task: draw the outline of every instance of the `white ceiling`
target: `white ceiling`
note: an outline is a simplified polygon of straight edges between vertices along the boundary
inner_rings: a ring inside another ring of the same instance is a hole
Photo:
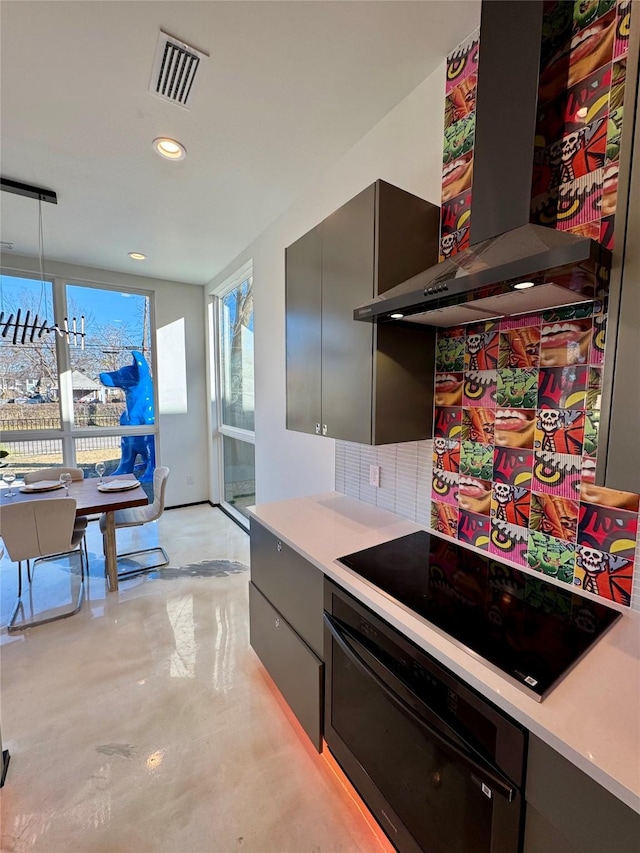
[[[43,204],[44,258],[204,285],[273,221],[338,158],[418,84],[469,34],[479,21],[479,0],[329,2],[325,0],[136,1],[99,0],[63,1],[4,0],[0,5],[1,53],[1,175],[58,192],[58,205]],[[211,56],[201,69],[187,112],[148,93],[159,27]],[[38,201],[3,192],[0,196],[2,240],[13,242],[15,254],[38,255]],[[152,151],[152,140],[160,135],[176,138],[186,146],[189,155],[183,162],[167,163]],[[145,252],[149,260],[135,263],[126,256],[129,251]]]

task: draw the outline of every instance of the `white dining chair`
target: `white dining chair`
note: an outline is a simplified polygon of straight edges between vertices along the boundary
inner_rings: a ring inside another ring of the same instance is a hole
[[[4,504],[0,517],[0,531],[6,551],[11,560],[18,563],[18,597],[8,627],[9,632],[19,631],[71,616],[80,610],[84,595],[84,556],[80,545],[83,534],[74,530],[76,501],[70,498],[56,500],[46,499]],[[15,625],[15,620],[22,605],[22,563],[26,561],[29,584],[33,582],[36,564],[44,559],[70,554],[75,551],[79,555],[81,576],[79,592],[73,609],[52,617]],[[33,559],[33,571],[29,565]]]
[[[25,473],[23,478],[25,485],[28,485],[42,481],[49,480],[58,480],[62,473],[70,473],[72,482],[82,481],[84,478],[84,469],[59,466],[55,466]],[[89,568],[88,551],[86,537],[86,532],[88,524],[88,519],[84,517],[75,518],[74,527],[75,532],[83,531],[82,544],[88,574]]]
[[[153,484],[154,502],[146,506],[116,510],[114,514],[116,531],[120,528],[139,526],[158,520],[164,511],[165,495],[167,481],[170,471],[166,466],[159,466],[154,470]],[[163,561],[152,565],[128,570],[118,571],[118,579],[125,579],[145,573],[168,564],[169,558],[163,546],[153,546],[153,547],[117,554],[117,559],[136,556],[157,551],[162,554]],[[106,528],[106,515],[103,514],[100,519],[100,528],[104,538]]]

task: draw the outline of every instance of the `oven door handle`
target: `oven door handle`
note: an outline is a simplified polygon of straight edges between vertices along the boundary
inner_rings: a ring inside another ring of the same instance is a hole
[[[517,790],[510,785],[490,767],[480,763],[423,719],[376,674],[350,643],[338,624],[326,611],[324,617],[325,623],[333,638],[348,657],[361,671],[365,675],[375,682],[376,686],[408,716],[444,748],[453,753],[460,762],[464,764],[467,769],[480,777],[481,786],[485,786],[506,798],[508,802],[512,802],[517,796]]]

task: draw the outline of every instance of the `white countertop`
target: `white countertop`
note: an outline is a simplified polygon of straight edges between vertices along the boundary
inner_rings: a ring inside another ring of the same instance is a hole
[[[471,653],[456,645],[426,621],[335,561],[339,557],[424,528],[391,513],[338,493],[330,493],[258,505],[249,510],[255,519],[426,651],[633,809],[640,813],[640,614],[628,611],[540,704]]]

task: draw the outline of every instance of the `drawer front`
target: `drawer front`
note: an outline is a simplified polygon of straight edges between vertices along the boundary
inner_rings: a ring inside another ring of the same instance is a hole
[[[255,586],[249,583],[250,618],[250,643],[318,752],[321,752],[324,665],[313,653]]]
[[[323,573],[259,524],[251,519],[251,580],[293,628],[319,657],[323,659]]]

